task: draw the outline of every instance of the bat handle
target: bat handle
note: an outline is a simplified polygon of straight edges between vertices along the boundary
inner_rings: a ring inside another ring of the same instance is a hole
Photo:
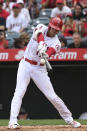
[[[50,70],[52,70],[52,67],[46,58],[44,58],[46,63],[47,68]]]

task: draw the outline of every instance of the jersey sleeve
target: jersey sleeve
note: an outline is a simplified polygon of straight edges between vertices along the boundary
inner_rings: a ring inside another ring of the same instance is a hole
[[[53,41],[53,43],[50,47],[50,48],[54,48],[56,53],[59,53],[61,48],[61,44],[57,36],[56,36]]]
[[[30,14],[26,8],[25,7],[23,11],[25,12],[25,14],[26,20],[28,24],[30,23],[31,19]]]
[[[33,35],[33,36],[36,41],[37,39],[37,37],[39,33],[42,33],[44,35],[45,32],[47,27],[45,25],[41,24],[39,24],[39,26],[38,24],[34,30]]]
[[[11,21],[9,15],[6,20],[6,28],[11,28],[10,21]]]

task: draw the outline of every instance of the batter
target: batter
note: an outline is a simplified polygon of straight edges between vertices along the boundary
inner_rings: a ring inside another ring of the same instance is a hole
[[[12,128],[12,129],[21,127],[18,125],[17,121],[17,117],[19,113],[23,98],[27,89],[28,84],[29,86],[30,80],[31,78],[39,89],[45,96],[53,105],[57,110],[60,114],[61,116],[66,122],[74,127],[80,127],[81,124],[78,122],[74,121],[71,113],[68,109],[64,103],[55,92],[52,85],[49,77],[47,71],[45,63],[43,65],[40,61],[42,57],[42,53],[44,53],[45,57],[49,58],[52,55],[60,51],[61,45],[61,44],[57,36],[58,31],[61,29],[62,23],[61,19],[57,17],[51,19],[48,25],[48,27],[42,24],[37,25],[37,26],[34,31],[30,41],[29,42],[26,49],[24,54],[24,58],[20,61],[17,76],[17,83],[15,91],[11,104],[10,120],[9,123],[8,128]]]

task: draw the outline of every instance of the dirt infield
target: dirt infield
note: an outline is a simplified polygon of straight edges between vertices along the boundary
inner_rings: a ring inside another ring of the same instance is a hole
[[[83,125],[79,128],[72,128],[71,126],[65,125],[67,126],[61,125],[57,125],[59,126],[21,126],[20,129],[9,129],[5,126],[1,126],[0,129],[0,131],[87,131],[87,125]]]

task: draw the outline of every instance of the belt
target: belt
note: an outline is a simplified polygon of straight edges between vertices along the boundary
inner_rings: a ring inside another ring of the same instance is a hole
[[[38,63],[36,61],[27,59],[26,57],[25,60],[26,61],[33,65],[38,65]],[[44,66],[44,64],[40,64],[40,66]]]

